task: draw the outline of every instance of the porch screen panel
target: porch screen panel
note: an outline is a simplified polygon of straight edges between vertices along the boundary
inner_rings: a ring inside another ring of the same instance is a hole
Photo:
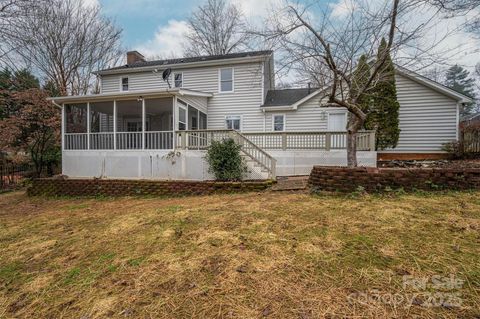
[[[198,130],[199,128],[199,121],[198,110],[195,108],[189,105],[188,108],[188,129],[191,130]]]
[[[202,130],[206,130],[207,128],[207,115],[205,113],[201,112],[199,112],[199,129]]]
[[[124,101],[117,101],[117,116],[116,125],[117,137],[116,135],[117,143],[117,149],[142,149],[142,129],[143,125],[142,112],[142,101],[132,100],[128,100]]]
[[[173,98],[159,98],[157,99],[146,99],[145,102],[146,121],[145,148],[148,149],[173,149]]]
[[[88,148],[88,144],[87,139],[88,139],[87,128],[87,106],[86,102],[81,104],[65,104],[65,137],[64,135],[65,141],[64,147],[68,150],[84,150]]]
[[[90,103],[90,149],[114,149],[114,140],[113,127],[114,123],[113,108],[113,101],[109,101],[107,102],[96,102]]]

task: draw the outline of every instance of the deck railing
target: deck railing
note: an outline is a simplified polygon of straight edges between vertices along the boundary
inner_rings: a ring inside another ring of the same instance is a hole
[[[276,160],[270,155],[251,141],[241,133],[233,130],[192,130],[188,131],[177,131],[176,133],[177,149],[200,150],[208,148],[212,141],[220,141],[224,139],[231,138],[235,140],[235,142],[239,144],[243,153],[254,161],[269,173],[270,178],[274,179],[276,175]]]
[[[114,149],[114,133],[110,132],[105,132],[101,133],[90,133],[90,149],[97,150],[109,150]]]
[[[65,147],[66,150],[84,150],[88,149],[88,134],[86,133],[68,133],[64,135]]]
[[[148,131],[146,132],[145,133],[145,149],[153,150],[156,149],[173,149],[173,131]]]
[[[347,133],[342,131],[335,132],[267,132],[241,133],[260,148],[268,150],[324,150],[328,151],[331,150],[346,149]],[[362,131],[357,134],[357,151],[370,151],[375,149],[375,131]]]
[[[142,132],[117,132],[116,135],[116,148],[122,150],[131,150],[142,149]]]

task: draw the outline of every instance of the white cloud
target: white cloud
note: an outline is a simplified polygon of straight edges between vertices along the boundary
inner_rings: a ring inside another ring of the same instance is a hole
[[[99,0],[80,0],[80,2],[84,5],[82,6],[89,7],[95,7],[100,5]]]
[[[335,18],[342,18],[348,16],[352,11],[356,9],[357,6],[354,0],[340,0],[337,2],[333,3],[329,3],[329,7],[331,8],[331,16]]]
[[[182,20],[169,20],[166,25],[158,27],[153,39],[150,40],[136,48],[138,50],[147,57],[178,57],[182,56],[183,49],[182,48],[188,28],[187,22]]]

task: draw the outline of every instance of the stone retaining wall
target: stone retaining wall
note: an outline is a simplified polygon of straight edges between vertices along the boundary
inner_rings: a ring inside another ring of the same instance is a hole
[[[309,183],[314,189],[328,191],[350,192],[363,189],[369,192],[374,192],[399,189],[410,190],[451,190],[480,189],[480,169],[424,168],[399,169],[395,168],[361,168],[327,167],[315,166],[310,174]]]
[[[192,181],[165,181],[143,180],[123,180],[101,179],[36,179],[28,189],[28,195],[33,196],[41,195],[52,196],[176,196],[199,195],[218,193],[230,193],[241,192],[262,191],[270,187],[272,183],[268,181],[223,182],[207,181],[196,182]]]

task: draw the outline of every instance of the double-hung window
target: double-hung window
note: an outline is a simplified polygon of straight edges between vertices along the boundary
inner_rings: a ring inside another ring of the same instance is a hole
[[[285,131],[285,115],[281,114],[277,114],[279,115],[273,115],[273,131]]]
[[[128,91],[129,89],[129,81],[128,77],[125,77],[121,78],[121,90],[124,91]]]
[[[237,130],[241,130],[241,116],[237,115],[233,115],[229,116],[226,116],[226,128],[229,129]]]
[[[178,88],[182,88],[183,86],[183,73],[174,73],[174,87]]]
[[[233,81],[234,75],[234,69],[232,68],[221,68],[219,72],[219,91],[222,92],[233,92],[234,90],[234,79]]]

